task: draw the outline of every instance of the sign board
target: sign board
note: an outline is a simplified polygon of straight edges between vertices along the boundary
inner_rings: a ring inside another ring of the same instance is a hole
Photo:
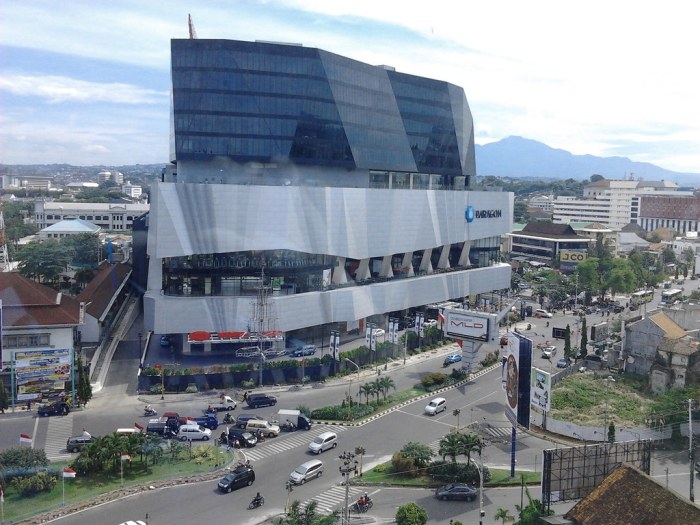
[[[62,389],[65,383],[71,380],[72,368],[72,349],[47,349],[43,350],[29,350],[12,352],[14,381],[22,400],[38,397],[42,391]]]
[[[530,393],[531,397],[530,402],[532,407],[536,407],[545,412],[549,412],[551,408],[551,375],[547,372],[536,368],[532,368],[531,372]]]
[[[444,331],[447,336],[463,339],[477,340],[486,342],[489,341],[489,329],[491,321],[490,315],[467,310],[446,308],[444,311],[445,317]]]
[[[506,397],[505,415],[515,428],[518,424],[528,430],[530,423],[530,384],[532,357],[532,341],[519,334],[511,332],[508,336],[508,345],[504,351],[502,362],[502,384]]]
[[[571,251],[565,250],[559,252],[560,258],[560,262],[565,263],[572,263],[576,264],[585,261],[587,258],[587,251]]]
[[[566,339],[566,330],[565,328],[561,328],[553,327],[552,330],[552,338],[561,339]]]

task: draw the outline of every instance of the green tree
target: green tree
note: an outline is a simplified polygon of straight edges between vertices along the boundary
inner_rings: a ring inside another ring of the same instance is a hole
[[[426,510],[421,506],[413,502],[400,506],[397,511],[395,517],[395,521],[397,525],[425,525],[428,520],[428,515]]]
[[[580,353],[582,358],[587,355],[588,342],[587,331],[587,321],[585,316],[582,316],[581,329],[580,349]]]
[[[428,446],[417,442],[409,442],[401,449],[400,453],[403,457],[412,459],[415,465],[419,468],[427,467],[434,454]]]
[[[0,378],[0,412],[4,414],[5,410],[9,407],[9,400],[10,402],[9,394],[3,382]]]
[[[101,247],[100,239],[98,234],[93,234],[87,233],[69,236],[63,239],[63,244],[72,249],[75,255],[73,259],[72,263],[78,266],[96,266],[99,262],[99,255]]]
[[[567,324],[565,331],[564,346],[564,357],[570,357],[571,353],[571,332],[570,325]]]
[[[82,359],[78,357],[76,365],[78,376],[76,396],[78,405],[86,405],[91,400],[93,393],[89,378],[89,375],[86,371],[82,363]]]
[[[57,281],[59,274],[65,270],[73,259],[73,252],[58,241],[53,239],[50,239],[42,242],[31,242],[21,247],[17,254],[18,268],[21,275],[35,280],[41,283],[53,283]]]
[[[581,262],[577,265],[577,269],[579,290],[584,290],[588,291],[595,290],[600,290],[600,274],[599,261],[596,257],[591,257],[586,260]]]
[[[371,383],[366,383],[361,386],[359,390],[361,394],[365,395],[366,399],[366,404],[369,404],[369,396],[374,394],[374,385]]]
[[[610,422],[608,429],[607,435],[607,439],[609,443],[614,443],[616,440],[616,429],[614,423],[615,422]]]
[[[637,279],[632,265],[626,259],[613,259],[611,268],[606,278],[605,287],[610,290],[613,296],[617,293],[626,293],[634,291],[637,285]]]
[[[541,523],[540,519],[545,516],[554,514],[554,512],[550,510],[549,512],[544,511],[540,500],[533,499],[530,494],[529,489],[525,486],[525,492],[528,499],[528,505],[524,507],[516,504],[516,509],[518,512],[519,518],[515,525],[538,525]]]
[[[446,457],[449,457],[453,463],[456,463],[457,456],[461,454],[462,448],[463,434],[457,432],[453,432],[444,436],[439,443],[438,455],[440,455],[444,461]]]

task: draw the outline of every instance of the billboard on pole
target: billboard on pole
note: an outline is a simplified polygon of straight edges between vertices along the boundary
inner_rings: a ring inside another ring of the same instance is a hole
[[[445,308],[444,312],[445,318],[444,330],[446,335],[461,339],[466,339],[482,341],[486,342],[489,341],[489,330],[491,325],[495,320],[495,315],[460,309]]]

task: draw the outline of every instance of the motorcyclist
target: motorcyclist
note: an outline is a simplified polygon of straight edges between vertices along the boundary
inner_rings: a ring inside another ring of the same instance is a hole
[[[207,413],[213,413],[215,412],[211,405],[209,405],[207,409]]]
[[[366,500],[365,495],[363,495],[358,499],[357,503],[358,507],[364,507],[366,504]]]
[[[260,493],[258,491],[255,497],[254,496],[253,503],[256,505],[260,505],[262,501],[262,497]]]

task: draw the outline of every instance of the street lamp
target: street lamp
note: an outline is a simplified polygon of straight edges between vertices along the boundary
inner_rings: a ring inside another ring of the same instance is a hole
[[[608,376],[608,377],[604,379],[605,385],[605,413],[603,435],[604,441],[609,441],[608,430],[608,395],[609,383],[610,381],[615,382],[615,380],[612,376]]]
[[[140,332],[138,333],[139,343],[139,353],[143,352],[142,351],[142,333]]]
[[[348,422],[353,418],[351,416],[352,412],[352,375],[350,381],[348,392]],[[358,383],[360,378],[360,367],[355,363],[351,360],[347,358],[343,359],[356,368],[358,377]]]
[[[460,416],[461,410],[459,409],[454,409],[453,411],[453,415],[457,417],[457,422],[456,431],[459,432],[460,426],[459,418]]]
[[[479,525],[483,525],[483,518],[485,514],[483,507],[483,465],[477,462],[469,455],[469,461],[474,463],[477,468],[479,474],[479,478],[480,486],[479,486],[480,514]]]

